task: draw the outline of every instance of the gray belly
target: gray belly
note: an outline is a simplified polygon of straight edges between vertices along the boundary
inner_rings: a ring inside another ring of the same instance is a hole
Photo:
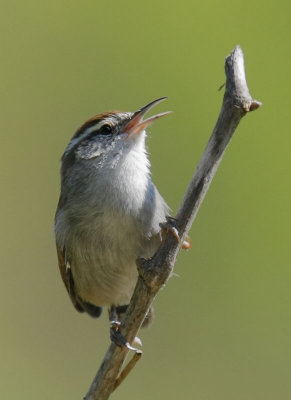
[[[109,253],[100,255],[97,250],[95,257],[91,257],[90,260],[78,259],[73,262],[71,267],[76,291],[81,298],[86,301],[98,306],[111,305],[121,305],[128,304],[132,295],[137,279],[137,270],[134,258],[124,257],[122,253],[113,255]]]
[[[121,305],[128,304],[133,293],[136,283],[138,274],[136,264],[136,259],[140,257],[151,257],[159,246],[159,239],[158,235],[152,236],[144,227],[137,223],[124,217],[119,219],[111,216],[107,216],[91,223],[91,229],[88,230],[88,220],[86,224],[86,231],[79,226],[71,236],[69,250],[71,262],[71,267],[76,291],[79,296],[84,300],[98,306],[111,305]]]

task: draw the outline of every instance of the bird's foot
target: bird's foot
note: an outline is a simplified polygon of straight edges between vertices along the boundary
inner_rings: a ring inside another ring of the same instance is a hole
[[[141,351],[131,345],[125,338],[120,331],[120,322],[118,321],[111,321],[110,324],[110,337],[111,341],[115,343],[116,345],[121,347],[124,346],[128,348],[130,350],[132,350],[136,352],[141,352]]]
[[[132,346],[125,338],[122,334],[120,330],[121,323],[118,319],[118,311],[124,311],[124,307],[118,307],[112,306],[109,311],[110,323],[110,335],[111,341],[115,343],[118,346],[124,346],[128,349],[134,351],[134,354],[132,358],[124,368],[116,380],[114,386],[114,390],[120,385],[130,372],[141,357],[142,351]],[[137,337],[133,340],[133,344],[141,346],[142,344],[139,338]]]
[[[165,233],[171,232],[172,235],[176,238],[178,242],[182,242],[181,241],[178,230],[177,229],[175,226],[175,218],[168,216],[166,218],[166,222],[160,223],[160,226]]]
[[[172,217],[168,216],[166,218],[166,222],[162,223],[160,223],[160,227],[165,231],[165,233],[171,232],[172,235],[176,238],[179,243],[181,243],[181,239],[178,231],[175,225],[176,219]],[[185,240],[182,243],[182,248],[185,249],[190,249],[192,246],[192,242],[191,238],[187,235]]]
[[[115,343],[118,346],[124,346],[131,350],[135,351],[137,353],[142,353],[142,351],[132,346],[125,338],[122,334],[120,330],[121,323],[119,322],[117,318],[116,307],[112,306],[109,313],[110,315],[110,337],[111,341]],[[137,337],[136,337],[133,342],[136,345],[140,345],[142,344],[139,338]]]

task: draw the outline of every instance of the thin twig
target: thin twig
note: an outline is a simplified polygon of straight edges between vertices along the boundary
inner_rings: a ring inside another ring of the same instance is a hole
[[[154,256],[149,260],[142,259],[138,261],[139,278],[132,298],[121,326],[121,332],[128,342],[132,343],[158,291],[166,282],[172,273],[176,258],[184,240],[197,214],[201,204],[222,158],[225,150],[235,130],[241,119],[248,111],[252,111],[260,107],[261,103],[252,99],[246,82],[243,52],[238,45],[226,59],[225,65],[226,81],[226,89],[220,114],[218,120],[201,159],[175,218],[175,226],[182,240],[177,240],[171,232],[167,233],[163,242]],[[118,347],[112,342],[86,396],[84,400],[107,400],[117,384],[123,364],[129,350],[125,347]]]
[[[114,390],[120,385],[137,363],[140,359],[142,355],[142,352],[140,351],[136,351],[134,354],[134,356],[132,358],[124,368],[116,380],[114,386]]]

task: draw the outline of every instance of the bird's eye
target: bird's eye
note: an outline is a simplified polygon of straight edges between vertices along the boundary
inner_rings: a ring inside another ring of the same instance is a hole
[[[112,131],[112,127],[108,124],[104,124],[100,129],[100,134],[110,134]]]

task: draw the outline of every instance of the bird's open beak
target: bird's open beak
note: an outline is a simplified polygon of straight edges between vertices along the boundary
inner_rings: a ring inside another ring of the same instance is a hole
[[[155,100],[144,106],[139,110],[134,113],[130,120],[126,125],[124,129],[124,133],[126,133],[129,135],[126,137],[131,137],[136,135],[147,128],[147,126],[154,122],[156,120],[163,116],[168,114],[172,112],[170,111],[169,111],[157,114],[150,117],[144,120],[143,121],[143,116],[153,107],[168,98],[166,97],[162,97]]]

